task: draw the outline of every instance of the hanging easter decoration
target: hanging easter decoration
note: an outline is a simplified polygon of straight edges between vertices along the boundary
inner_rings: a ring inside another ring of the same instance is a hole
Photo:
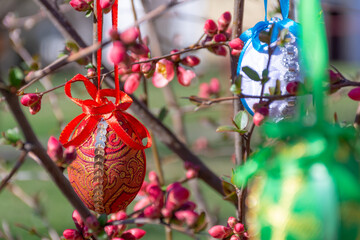
[[[115,66],[115,89],[100,89],[101,81],[101,48],[97,53],[97,66],[98,88],[86,77],[79,74],[65,84],[65,93],[73,102],[82,107],[83,113],[72,120],[63,130],[59,139],[65,148],[72,145],[76,146],[77,157],[67,169],[70,182],[76,193],[88,208],[97,212],[109,214],[124,209],[134,199],[144,180],[146,167],[146,157],[143,149],[150,147],[151,139],[147,129],[133,116],[125,112],[132,103],[132,99],[126,94],[120,90],[117,73],[117,66]],[[83,100],[73,97],[71,93],[71,85],[76,82],[82,82],[92,99]],[[101,42],[102,30],[102,11],[99,5],[99,1],[95,1],[97,5],[98,35],[98,41]],[[112,7],[113,27],[117,29],[117,0]],[[147,143],[145,147],[141,141],[147,137]],[[114,98],[115,102],[109,100],[108,96]]]
[[[355,128],[345,128],[327,123],[324,119],[324,96],[323,81],[327,78],[326,71],[328,65],[327,46],[324,26],[319,22],[320,2],[311,0],[301,0],[300,5],[300,12],[302,27],[302,50],[307,77],[313,86],[314,98],[316,110],[316,122],[310,125],[303,121],[305,114],[304,110],[299,111],[301,116],[294,122],[282,122],[275,124],[264,124],[263,129],[268,137],[278,139],[273,145],[264,147],[256,153],[242,166],[233,171],[232,182],[238,186],[248,185],[249,191],[246,202],[248,208],[246,217],[249,232],[251,239],[281,240],[288,239],[326,240],[347,239],[356,239],[360,237],[360,151],[356,144],[357,136]],[[299,105],[304,105],[302,99]]]
[[[265,8],[265,21],[259,22],[253,27],[241,34],[240,38],[245,44],[243,49],[239,58],[237,74],[242,76],[242,93],[246,95],[256,96],[260,96],[262,91],[262,85],[261,81],[255,81],[248,76],[244,71],[244,67],[248,67],[257,72],[259,76],[263,76],[263,72],[268,66],[269,74],[268,76],[269,80],[265,83],[264,90],[264,95],[270,92],[269,88],[275,88],[277,80],[280,82],[280,90],[282,94],[287,94],[286,86],[290,82],[303,82],[300,74],[298,44],[297,40],[299,33],[299,24],[288,18],[289,10],[289,0],[281,0],[280,2],[283,19],[275,17],[268,21],[267,18],[267,0],[264,0]],[[284,100],[280,100],[272,102],[269,107],[269,116],[276,122],[294,114],[295,97]],[[242,99],[243,105],[250,114],[254,116],[254,104],[258,103],[260,99],[252,98]],[[285,37],[286,43],[279,45],[279,33],[286,28],[287,32]],[[272,34],[268,37],[269,42],[265,43],[261,36],[263,34]],[[269,43],[270,41],[271,54],[269,63]]]

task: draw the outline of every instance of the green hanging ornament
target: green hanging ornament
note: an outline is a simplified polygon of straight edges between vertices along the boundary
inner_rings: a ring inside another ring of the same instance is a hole
[[[233,171],[232,182],[238,186],[248,185],[249,193],[246,200],[247,208],[246,216],[248,229],[251,239],[281,240],[286,239],[310,240],[360,239],[360,168],[359,159],[360,149],[356,147],[357,135],[355,128],[342,128],[324,121],[324,100],[322,83],[327,78],[326,71],[328,64],[327,47],[324,27],[320,13],[320,2],[309,0],[301,0],[300,5],[300,14],[302,26],[302,44],[303,60],[306,78],[313,86],[314,99],[316,110],[316,123],[308,124],[303,120],[305,116],[304,110],[300,111],[301,115],[296,122],[283,122],[276,124],[265,124],[262,129],[268,137],[278,139],[271,146],[265,146],[251,157],[246,164]],[[304,103],[300,102],[300,107],[304,108]]]

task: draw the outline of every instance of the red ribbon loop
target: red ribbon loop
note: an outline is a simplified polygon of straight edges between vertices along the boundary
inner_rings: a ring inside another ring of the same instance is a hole
[[[59,139],[65,148],[72,145],[77,146],[81,145],[91,134],[95,129],[100,120],[103,118],[121,139],[127,145],[132,148],[140,150],[150,147],[152,143],[150,135],[147,129],[134,117],[124,111],[129,108],[132,103],[132,99],[124,92],[120,91],[120,102],[116,104],[106,98],[109,97],[113,97],[116,99],[118,92],[112,89],[104,89],[98,90],[96,86],[88,79],[80,74],[78,74],[65,84],[65,94],[75,103],[79,106],[82,107],[83,113],[78,116],[68,123],[68,124],[63,130],[59,138]],[[92,98],[93,99],[82,100],[71,96],[71,84],[78,81],[83,82],[87,91]],[[128,123],[133,130],[137,138],[132,138],[120,124],[119,120]],[[84,128],[75,136],[70,137],[76,128],[81,122],[84,122]],[[145,138],[147,138],[147,144],[144,146],[141,141]],[[113,114],[115,110],[118,114],[117,117]]]

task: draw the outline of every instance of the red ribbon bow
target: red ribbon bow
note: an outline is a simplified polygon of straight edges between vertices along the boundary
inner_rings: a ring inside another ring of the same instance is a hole
[[[65,93],[73,102],[82,107],[83,113],[78,116],[68,123],[68,124],[63,130],[59,138],[60,142],[66,147],[73,145],[78,146],[84,142],[91,134],[95,129],[100,120],[104,119],[115,132],[122,140],[125,144],[132,148],[140,150],[150,147],[152,142],[148,130],[135,118],[131,115],[123,111],[129,108],[133,101],[126,93],[112,89],[104,89],[98,90],[96,86],[88,79],[80,74],[78,74],[65,84]],[[71,92],[71,84],[78,81],[83,82],[89,94],[93,99],[82,100],[77,98],[73,98]],[[131,127],[137,137],[136,139],[132,138],[123,128],[119,123],[114,113],[115,110]],[[76,128],[82,121],[85,121],[85,127],[75,136],[68,140]],[[147,137],[148,141],[146,147],[142,143],[142,139]],[[107,99],[107,97],[113,97],[116,99],[115,103]]]

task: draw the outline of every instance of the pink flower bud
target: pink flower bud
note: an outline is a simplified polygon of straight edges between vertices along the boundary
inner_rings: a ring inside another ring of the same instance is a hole
[[[180,60],[180,54],[175,54],[177,55],[173,55],[170,57],[173,62],[179,62]],[[179,50],[177,49],[172,50],[170,53],[173,54],[177,52],[179,52]]]
[[[132,73],[134,74],[130,74],[128,78],[126,80],[124,86],[124,91],[129,94],[130,94],[134,93],[140,84],[140,74],[136,73]]]
[[[220,89],[220,83],[218,79],[216,78],[212,78],[210,81],[209,87],[210,85],[210,91],[212,94],[216,94],[219,93]]]
[[[188,55],[190,56],[187,56],[181,60],[181,63],[186,66],[192,67],[196,66],[200,63],[200,59],[197,57],[193,55]]]
[[[69,3],[75,10],[80,11],[86,11],[90,9],[91,8],[89,4],[86,1],[82,0],[71,0]]]
[[[161,211],[162,216],[165,218],[170,218],[172,215],[172,211],[170,209],[166,208],[162,208]]]
[[[360,87],[356,87],[358,88],[355,88],[349,91],[348,95],[349,97],[350,98],[355,101],[360,101]]]
[[[168,192],[176,188],[182,187],[182,185],[178,182],[174,182],[170,184],[169,184],[166,189],[166,192]]]
[[[227,222],[229,226],[229,227],[234,228],[234,227],[238,222],[236,218],[234,217],[229,217]]]
[[[163,199],[164,195],[159,185],[151,183],[151,184],[148,185],[146,190],[148,194],[149,198],[150,201],[161,208],[163,205]]]
[[[179,208],[179,205],[176,203],[172,201],[167,199],[165,206],[165,207],[168,211],[172,213],[173,211]]]
[[[64,154],[64,160],[66,164],[70,164],[72,161],[76,159],[77,153],[76,155],[76,150],[75,146],[69,146],[69,147],[65,149]]]
[[[186,70],[182,67],[178,66],[177,69],[178,82],[182,85],[184,86],[188,86],[191,84],[192,78],[193,80],[196,76],[196,75],[193,71],[189,70]]]
[[[244,232],[245,229],[243,224],[241,223],[237,223],[236,225],[235,223],[234,229],[234,233],[240,234]]]
[[[160,217],[160,208],[155,206],[150,206],[144,209],[144,216],[148,218],[156,218]]]
[[[87,77],[90,78],[97,76],[96,75],[96,73],[95,68],[91,68],[87,69]]]
[[[242,50],[240,50],[232,49],[231,51],[231,55],[236,56],[234,57],[239,57],[241,53]]]
[[[222,31],[226,30],[228,27],[231,21],[232,15],[231,17],[231,13],[227,11],[222,14],[218,20],[219,30]]]
[[[114,225],[107,225],[109,226],[105,226],[104,229],[104,230],[109,237],[113,237],[117,235],[119,233],[118,226]],[[111,222],[110,220],[109,222]]]
[[[220,225],[216,225],[214,226],[208,230],[208,233],[213,237],[218,239],[222,239],[227,237],[231,235],[232,231],[232,229],[231,228]]]
[[[100,0],[100,6],[103,11],[103,12],[108,13],[111,9],[112,5],[114,4],[114,0]]]
[[[155,87],[160,88],[164,87],[165,86],[171,81],[172,81],[175,75],[174,68],[174,63],[170,61],[165,59],[162,59],[156,63],[156,67],[154,75],[152,79],[152,82]]]
[[[146,189],[148,184],[145,180],[142,184],[142,185],[139,192],[138,193],[139,196],[144,196],[145,194]]]
[[[147,197],[145,198],[144,198],[140,200],[135,204],[133,209],[134,211],[138,211],[144,208],[150,204],[151,203],[148,197]]]
[[[150,171],[148,174],[148,176],[150,183],[160,186],[160,183],[159,178],[156,172],[154,171]]]
[[[292,81],[290,82],[286,85],[286,89],[289,94],[295,94],[297,93],[299,88],[300,82],[296,81]]]
[[[249,232],[244,232],[243,235],[243,239],[245,240],[250,239],[250,237],[248,233]]]
[[[141,71],[144,75],[147,78],[151,78],[154,73],[155,69],[155,65],[151,62],[149,62],[141,64]]]
[[[67,240],[81,240],[82,238],[80,234],[77,230],[73,229],[65,229],[63,233],[63,237]]]
[[[41,101],[42,96],[40,94],[32,93],[28,93],[30,94],[26,94],[23,96],[22,97],[20,101],[22,105],[29,107],[34,105],[38,102]]]
[[[208,144],[208,140],[207,138],[202,136],[202,137],[197,138],[194,143],[193,146],[194,150],[197,151],[202,151],[208,148],[209,142]],[[206,95],[209,97],[209,94]]]
[[[209,98],[210,96],[210,87],[208,83],[201,83],[199,87],[199,91],[198,96],[202,98]]]
[[[212,36],[216,33],[218,29],[216,23],[211,19],[207,19],[209,20],[206,20],[204,27],[204,31],[207,35]]]
[[[115,28],[113,28],[109,30],[109,34],[110,38],[114,41],[116,41],[120,40],[120,35],[117,29]]]
[[[114,41],[113,44],[112,48],[110,49],[108,57],[111,62],[115,64],[118,64],[124,60],[126,55],[126,49],[123,44],[119,41]]]
[[[232,235],[230,239],[231,240],[241,240],[241,238],[237,235]]]
[[[47,152],[50,158],[55,162],[62,161],[63,159],[63,148],[61,144],[55,137],[51,136],[48,141],[47,148]]]
[[[189,226],[191,227],[192,226],[196,223],[199,216],[196,212],[189,210],[183,210],[175,212],[175,215],[177,219],[184,222]]]
[[[224,34],[220,33],[218,34],[216,34],[213,39],[214,39],[215,42],[223,42],[227,40],[227,38]]]
[[[78,229],[82,229],[84,227],[84,223],[81,216],[80,215],[77,210],[74,210],[72,214],[72,218],[77,228]]]
[[[29,112],[33,115],[34,115],[40,111],[41,109],[41,102],[39,99],[39,101],[29,107]]]
[[[146,231],[142,229],[137,228],[133,228],[131,229],[130,229],[124,232],[125,233],[129,232],[137,239],[141,239],[146,233]]]
[[[185,203],[181,205],[180,209],[183,210],[195,210],[196,206],[196,205],[195,203],[191,201],[189,201],[185,202]]]
[[[82,230],[82,234],[83,238],[80,239],[90,239],[91,236],[93,236],[91,232],[93,231],[90,231],[88,226],[84,226],[84,228]]]
[[[140,72],[141,66],[140,64],[133,64],[131,67],[131,71],[135,73],[136,73]]]
[[[335,83],[340,82],[338,81],[342,80],[342,78],[340,74],[336,72],[332,71],[334,70],[329,70],[330,83],[334,84]]]
[[[121,236],[121,238],[119,239],[124,240],[136,240],[136,238],[132,233],[128,232],[124,232]]]
[[[135,54],[143,57],[148,57],[149,52],[150,52],[149,48],[146,45],[142,44],[136,43],[134,44],[129,47],[130,51],[131,51]]]
[[[223,46],[212,46],[214,47],[209,47],[208,49],[215,54],[221,56],[226,56],[227,54],[226,48]]]
[[[198,176],[198,170],[192,169],[190,169],[186,171],[186,178],[189,179],[197,178]]]
[[[241,50],[242,50],[244,46],[244,42],[239,38],[234,38],[236,39],[232,39],[229,43],[229,45],[232,49]]]
[[[120,34],[120,39],[126,44],[130,44],[134,43],[139,36],[139,32],[138,28],[134,27],[133,27],[126,30]]]
[[[125,211],[121,210],[122,211],[119,211],[112,215],[113,218],[114,216],[114,220],[123,220],[127,219],[127,215]]]
[[[190,192],[185,188],[181,186],[179,187],[177,187],[173,188],[169,191],[167,201],[173,202],[174,203],[178,206],[179,206],[187,201],[190,195]]]
[[[258,112],[255,112],[253,117],[253,121],[256,126],[258,126],[262,125],[263,121],[264,121],[265,117],[264,115]]]
[[[90,215],[92,216],[87,217],[85,221],[85,225],[89,227],[89,228],[94,230],[99,228],[100,224],[97,219],[94,215]]]
[[[267,107],[261,107],[257,109],[256,112],[258,112],[265,116],[268,116],[269,114],[269,108]]]

